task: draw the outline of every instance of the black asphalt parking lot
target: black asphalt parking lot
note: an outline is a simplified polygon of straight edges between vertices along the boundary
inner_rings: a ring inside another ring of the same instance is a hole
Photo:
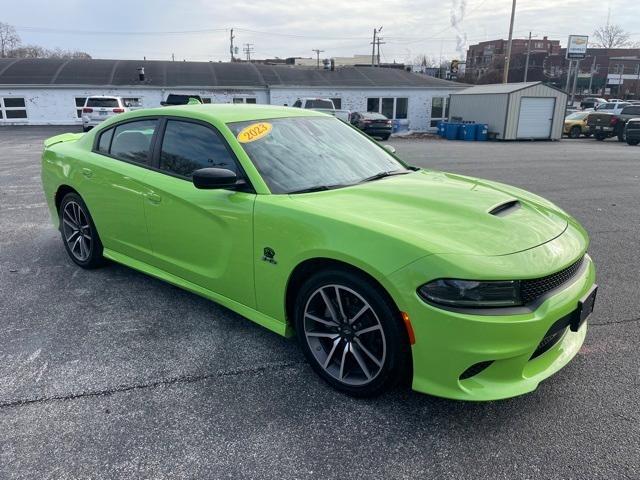
[[[1,127],[0,132],[0,479],[283,478],[640,479],[640,254],[640,147],[590,140],[531,143],[476,143],[399,139],[391,141],[402,158],[415,165],[473,175],[511,183],[547,197],[578,218],[590,232],[600,291],[585,345],[572,363],[529,395],[499,402],[473,403],[450,401],[402,390],[368,401],[343,396],[324,385],[306,364],[294,341],[281,338],[216,304],[114,263],[96,271],[84,271],[68,260],[57,231],[51,225],[41,189],[39,156],[43,139],[70,127]]]

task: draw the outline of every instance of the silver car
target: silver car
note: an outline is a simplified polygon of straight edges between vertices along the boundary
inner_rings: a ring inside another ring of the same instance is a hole
[[[91,96],[86,99],[82,112],[83,131],[86,132],[106,119],[118,114],[126,112],[130,110],[121,97],[111,96]]]

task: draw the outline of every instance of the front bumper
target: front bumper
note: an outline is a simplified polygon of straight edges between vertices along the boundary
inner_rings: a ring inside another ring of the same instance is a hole
[[[411,284],[413,295],[405,295],[401,302],[400,308],[409,314],[416,341],[412,348],[413,364],[413,390],[447,398],[477,401],[495,400],[516,396],[535,390],[539,383],[565,366],[578,352],[585,338],[587,327],[586,321],[576,333],[566,329],[558,341],[538,356],[531,358],[553,325],[560,320],[576,311],[580,299],[591,289],[595,282],[595,268],[588,254],[581,269],[569,282],[553,292],[532,311],[516,311],[512,314],[491,314],[473,315],[465,312],[445,310],[425,303],[415,292],[417,275],[434,262],[433,257],[427,257],[393,274],[394,284],[404,289]],[[527,265],[543,258],[548,253],[562,251],[558,247],[573,243],[575,248],[578,237],[566,241],[567,233],[542,246],[516,254],[493,258],[508,268],[511,262]],[[483,362],[492,362],[487,368],[468,378],[460,378],[469,368]],[[573,250],[573,260],[585,250]],[[583,246],[586,251],[586,238]]]

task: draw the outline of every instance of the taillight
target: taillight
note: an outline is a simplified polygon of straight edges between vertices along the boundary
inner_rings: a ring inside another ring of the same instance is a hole
[[[612,116],[610,121],[610,125],[613,126],[617,124],[619,119],[615,116]]]
[[[91,108],[83,108],[82,111],[84,113],[92,113],[93,111],[93,109]]]
[[[115,113],[123,113],[124,111],[124,109],[122,108],[114,108],[112,111]]]

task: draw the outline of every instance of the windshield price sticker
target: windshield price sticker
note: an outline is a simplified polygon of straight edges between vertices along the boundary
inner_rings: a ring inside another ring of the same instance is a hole
[[[242,143],[247,143],[255,141],[264,137],[270,133],[272,129],[272,124],[265,122],[258,122],[250,125],[241,130],[237,135],[237,139]]]

